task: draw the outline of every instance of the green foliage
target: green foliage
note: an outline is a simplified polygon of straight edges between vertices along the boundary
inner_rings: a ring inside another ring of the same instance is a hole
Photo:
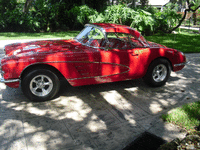
[[[10,3],[4,3],[3,0],[0,3],[1,8],[0,8],[2,11],[0,15],[0,18],[2,18],[0,22],[0,31],[32,31],[30,32],[37,31],[46,31],[50,30],[55,29],[57,24],[58,24],[58,21],[56,21],[56,18],[58,14],[59,7],[59,3],[51,3],[51,0],[47,0],[45,1],[41,0],[33,1],[33,6],[29,12],[27,14],[23,12],[24,3],[17,3],[16,0],[10,0]]]
[[[155,33],[155,23],[156,23],[154,19],[152,14],[144,10],[140,9],[138,9],[132,22],[130,26],[135,27],[138,31],[142,32],[143,35],[149,35],[153,33],[154,31]]]
[[[112,5],[107,7],[104,13],[104,22],[112,23],[123,24],[129,24],[129,26],[131,22],[133,17],[135,16],[135,11],[132,9],[125,6],[125,5],[120,4],[118,5]]]
[[[175,26],[180,18],[176,11],[177,6],[173,4],[169,5],[161,12],[156,8],[152,7],[148,7],[141,9],[134,9],[127,7],[127,3],[132,1],[121,0],[119,5],[115,5],[107,6],[103,12],[97,12],[96,8],[101,11],[106,5],[106,0],[99,1],[97,0],[93,1],[85,0],[86,5],[80,5],[83,3],[79,0],[42,0],[38,0],[32,1],[32,4],[30,5],[28,13],[23,12],[24,8],[25,0],[0,0],[0,31],[23,31],[36,32],[45,31],[43,32],[51,31],[55,31],[59,29],[64,30],[68,28],[73,29],[81,29],[85,23],[91,23],[100,22],[111,23],[124,24],[135,28],[141,32],[146,35],[150,35],[161,31],[166,33],[171,28]],[[195,0],[195,5],[198,0]]]
[[[132,27],[135,28],[143,34],[146,35],[150,35],[159,32],[166,32],[171,28],[177,24],[179,19],[180,19],[181,15],[177,14],[176,11],[177,6],[175,5],[169,5],[165,8],[164,8],[162,12],[157,9],[158,8],[152,7],[147,7],[143,9],[137,9],[135,10],[130,8],[125,5],[121,4],[117,5],[114,5],[108,6],[104,12],[99,14],[95,14],[89,17],[90,18],[90,22],[98,22],[111,23],[124,24]]]
[[[91,16],[91,22],[100,22],[109,23],[124,24],[135,28],[139,31],[143,33],[148,35],[155,31],[154,27],[155,21],[152,14],[144,10],[140,9],[135,10],[125,6],[126,5],[120,4],[118,5],[112,5],[107,7],[105,11],[97,16],[95,15]]]
[[[167,21],[169,28],[171,28],[177,25],[178,22],[181,18],[181,14],[177,14],[178,8],[178,4],[174,4],[170,3],[165,6],[167,7],[164,7],[162,12],[161,13],[163,19]],[[155,14],[159,16],[160,15],[159,13]]]
[[[0,31],[6,29],[15,27],[16,24],[20,24],[21,20],[21,16],[22,12],[20,12],[21,5],[17,5],[17,4],[16,0],[7,0],[9,1],[0,0],[0,19],[1,17],[0,22]]]
[[[94,18],[90,17],[98,14],[98,12],[96,10],[91,8],[86,5],[81,5],[83,6],[75,6],[70,10],[68,12],[68,16],[69,24],[71,28],[81,27],[85,26],[83,25],[90,22],[88,21]]]
[[[56,29],[56,28],[59,24],[57,20],[57,17],[59,12],[59,8],[60,4],[55,2],[52,0],[45,0],[47,1],[40,0],[36,0],[38,1],[34,1],[33,6],[34,6],[32,11],[30,11],[32,14],[33,18],[32,18],[31,19],[31,24],[33,23],[33,25],[37,28],[35,29],[39,28],[40,30],[47,31],[51,30],[51,31]],[[32,22],[32,19],[34,19],[33,20],[34,22]]]
[[[193,6],[192,7],[193,11],[194,10],[199,6],[200,6],[200,0],[194,0],[190,2]]]

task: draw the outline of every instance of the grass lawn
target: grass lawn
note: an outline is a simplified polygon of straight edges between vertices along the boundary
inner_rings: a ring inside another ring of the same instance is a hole
[[[52,38],[56,38],[69,39],[76,36],[80,31],[70,31],[66,32],[59,32],[43,33],[26,33],[10,32],[1,32],[0,35],[0,40],[11,40],[28,39],[37,39]]]
[[[200,52],[200,34],[196,33],[198,31],[179,30],[182,31],[176,34],[170,34],[160,35],[146,36],[145,38],[149,41],[155,42],[166,46],[170,48],[173,48],[181,51],[187,53],[193,53]]]
[[[200,126],[200,101],[196,102],[183,105],[182,107],[177,107],[179,108],[174,109],[168,114],[166,114],[162,115],[162,119],[165,121],[170,122],[179,126],[180,126],[188,131],[188,130],[193,129],[196,127]]]

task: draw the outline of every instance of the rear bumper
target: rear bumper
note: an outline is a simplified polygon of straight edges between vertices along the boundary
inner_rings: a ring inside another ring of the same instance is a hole
[[[184,66],[189,63],[191,62],[183,62],[185,63],[174,64],[174,67]]]
[[[185,65],[189,63],[190,62],[183,62],[185,63],[174,64],[173,67],[173,71],[175,72],[183,69]]]

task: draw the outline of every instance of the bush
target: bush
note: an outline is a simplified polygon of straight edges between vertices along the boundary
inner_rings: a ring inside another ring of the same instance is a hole
[[[85,24],[89,23],[91,18],[90,16],[95,15],[99,14],[98,13],[96,10],[91,8],[86,5],[81,5],[83,6],[75,6],[70,10],[68,12],[68,23],[69,27],[73,29],[78,28],[82,28]]]
[[[135,15],[135,11],[132,9],[125,6],[125,5],[120,4],[118,5],[114,5],[108,6],[104,12],[104,18],[103,22],[112,23],[123,24],[130,25],[132,21],[132,19]]]
[[[181,14],[177,14],[178,8],[178,4],[174,4],[171,3],[167,4],[167,6],[163,8],[163,11],[161,13],[162,19],[166,21],[169,28],[171,28],[177,25],[179,21],[181,18]],[[160,13],[155,14],[158,15],[158,14]]]
[[[24,3],[20,3],[16,0],[0,0],[0,31],[15,31],[21,32],[25,31],[32,32],[36,32],[45,31],[43,32],[51,31],[55,31],[59,29],[64,30],[68,28],[73,29],[79,29],[83,28],[84,24],[89,23],[101,22],[108,23],[124,24],[135,28],[143,34],[148,35],[153,34],[160,31],[167,32],[171,28],[176,25],[181,16],[176,13],[177,6],[170,4],[165,7],[161,13],[157,8],[151,7],[147,7],[143,9],[132,9],[123,4],[107,6],[105,10],[100,13],[86,5],[79,6],[75,6],[71,7],[73,3],[72,0],[69,1],[65,0],[58,2],[54,0],[42,0],[32,1],[32,5],[27,14],[23,12]],[[80,5],[81,1],[75,0],[76,4]],[[88,3],[92,6],[93,3]],[[101,2],[103,3],[106,1],[104,0]]]
[[[100,14],[91,16],[91,22],[100,22],[109,23],[124,24],[132,27],[135,28],[143,34],[149,35],[150,34],[154,32],[154,27],[155,21],[153,18],[152,14],[144,10],[140,9],[135,10],[125,6],[125,5],[120,4],[118,5],[114,5],[108,6],[104,12]]]
[[[156,31],[155,28],[156,21],[154,19],[152,14],[148,12],[141,9],[139,9],[135,12],[137,12],[130,26],[133,27],[134,27],[144,35],[148,35],[152,34]]]
[[[2,0],[0,0],[0,11],[1,9],[0,18],[1,18],[0,23],[0,31],[4,31],[15,30],[15,28],[19,26],[21,22],[21,15],[22,13],[20,11],[21,5],[19,4],[17,4],[16,0],[9,0],[6,2]]]

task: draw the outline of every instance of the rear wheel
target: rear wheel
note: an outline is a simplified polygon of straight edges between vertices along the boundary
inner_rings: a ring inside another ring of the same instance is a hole
[[[168,61],[165,59],[158,59],[154,61],[150,64],[150,65],[146,74],[143,79],[144,79],[144,80],[148,85],[156,87],[164,85],[168,79],[170,75],[171,71],[170,65]]]
[[[30,100],[35,101],[45,101],[53,98],[58,92],[60,87],[60,83],[59,79],[56,75],[56,74],[49,70],[39,69],[38,69],[28,73],[22,80],[22,90],[25,96],[26,95]]]

